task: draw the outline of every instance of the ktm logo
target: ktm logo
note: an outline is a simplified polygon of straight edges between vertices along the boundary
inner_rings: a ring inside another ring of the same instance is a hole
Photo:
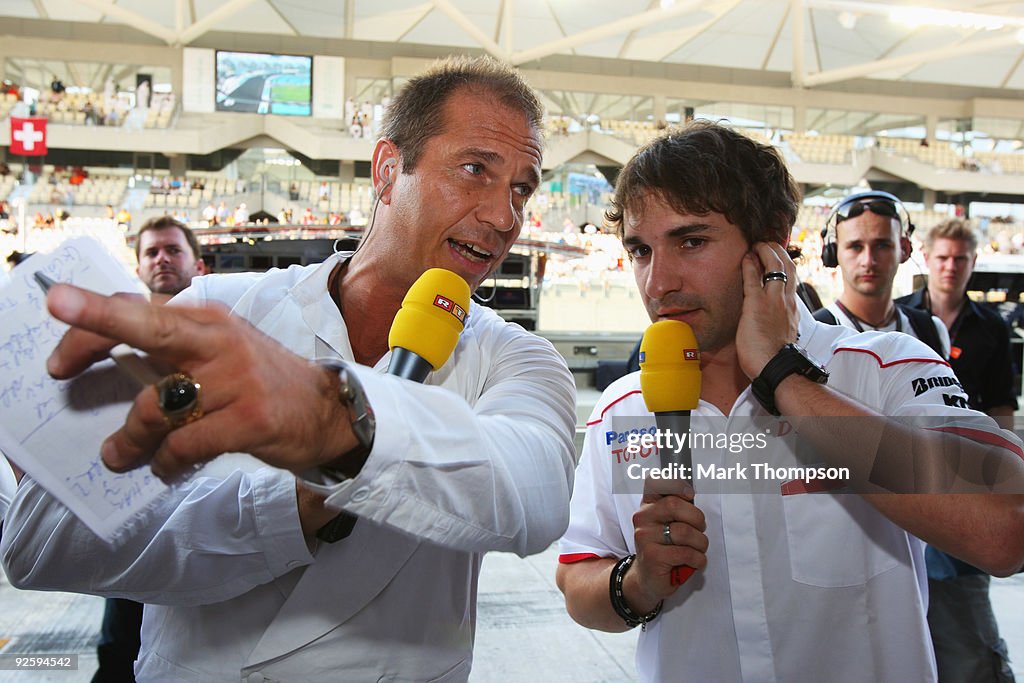
[[[915,393],[915,396],[919,396],[929,390],[935,388],[944,388],[954,386],[958,387],[963,392],[963,388],[959,381],[953,376],[943,376],[939,377],[917,378],[912,380],[912,387]]]

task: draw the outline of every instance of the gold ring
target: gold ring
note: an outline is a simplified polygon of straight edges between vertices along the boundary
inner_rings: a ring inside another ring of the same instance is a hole
[[[169,426],[174,429],[198,419],[203,416],[203,412],[199,396],[201,385],[192,377],[184,373],[178,372],[166,376],[154,385],[157,395],[158,404],[163,415]]]

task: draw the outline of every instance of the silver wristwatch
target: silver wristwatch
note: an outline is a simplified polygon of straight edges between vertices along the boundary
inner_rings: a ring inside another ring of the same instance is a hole
[[[341,360],[316,360],[319,365],[337,372],[339,379],[339,400],[350,409],[352,417],[351,427],[359,445],[351,451],[342,455],[330,462],[319,466],[319,470],[324,477],[336,481],[342,481],[356,477],[365,463],[373,444],[376,426],[375,416],[356,374],[350,371],[347,365]]]

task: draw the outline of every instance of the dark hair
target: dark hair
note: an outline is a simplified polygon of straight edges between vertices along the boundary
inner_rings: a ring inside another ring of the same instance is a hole
[[[936,239],[948,239],[966,242],[972,253],[977,251],[978,241],[977,235],[967,222],[960,219],[954,218],[942,222],[931,228],[924,238],[923,244],[925,253],[929,252]]]
[[[197,239],[193,232],[185,225],[172,217],[167,215],[163,215],[149,220],[144,223],[139,230],[136,236],[135,247],[135,251],[137,260],[140,256],[141,237],[146,231],[163,230],[175,228],[181,231],[184,235],[193,253],[193,257],[198,260],[201,256],[201,248]]]
[[[640,211],[648,193],[652,192],[677,212],[693,215],[721,214],[740,228],[749,241],[785,242],[795,222],[802,195],[778,151],[772,146],[761,144],[721,124],[704,120],[698,120],[659,137],[641,147],[619,173],[610,209],[604,213],[606,222],[622,238],[624,231],[624,213]]]
[[[543,129],[543,108],[535,92],[515,69],[490,57],[473,57],[457,56],[435,62],[428,70],[410,80],[391,102],[385,114],[380,137],[393,141],[401,153],[403,173],[413,171],[427,140],[443,132],[444,121],[444,106],[453,94],[464,89],[471,89],[484,96],[490,96],[509,108],[520,111],[527,117],[530,127],[538,131]]]

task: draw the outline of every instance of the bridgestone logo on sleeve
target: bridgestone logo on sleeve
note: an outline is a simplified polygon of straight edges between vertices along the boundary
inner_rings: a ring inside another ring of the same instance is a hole
[[[938,377],[916,378],[912,380],[912,386],[916,397],[932,389],[939,388],[944,388],[956,386],[963,392],[963,388],[959,381],[953,376],[942,376]]]

